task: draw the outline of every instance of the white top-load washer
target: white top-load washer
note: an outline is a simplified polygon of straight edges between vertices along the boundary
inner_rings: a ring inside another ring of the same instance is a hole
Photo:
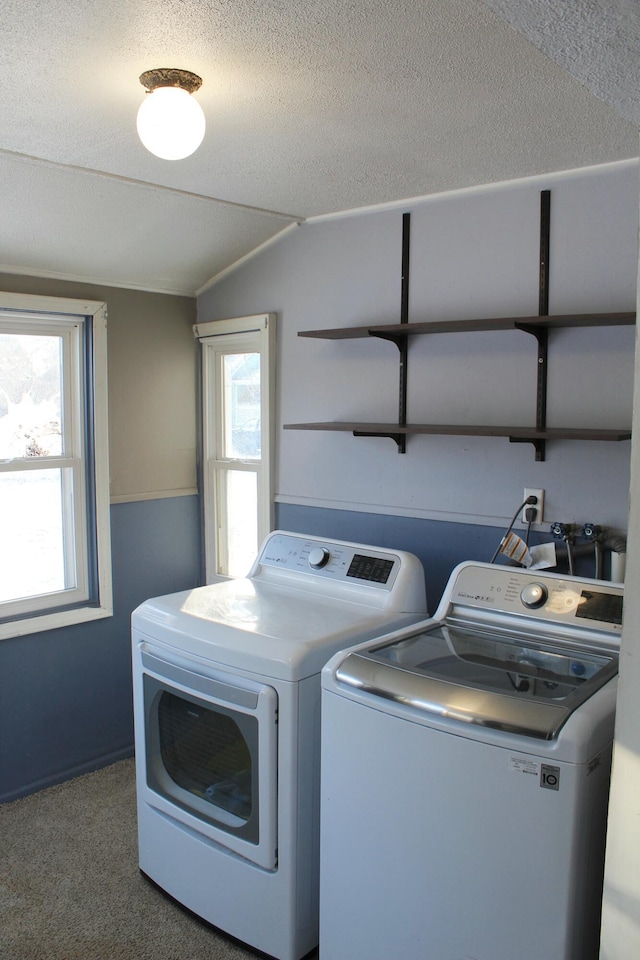
[[[335,655],[323,670],[322,719],[320,960],[416,960],[593,960],[597,959],[608,789],[613,734],[623,595],[622,585],[477,563],[464,563],[453,572],[434,618]]]
[[[426,611],[424,572],[416,557],[405,552],[277,531],[267,537],[249,576],[146,601],[132,615],[132,634],[140,870],[184,906],[228,934],[279,960],[298,960],[318,943],[320,706],[320,670],[336,650],[424,618]]]

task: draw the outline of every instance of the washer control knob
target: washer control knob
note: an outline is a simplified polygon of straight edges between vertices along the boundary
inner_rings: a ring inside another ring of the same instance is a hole
[[[526,585],[522,590],[520,596],[522,602],[525,607],[533,609],[540,607],[545,603],[548,597],[548,592],[547,587],[540,583],[533,582]]]
[[[325,566],[328,562],[330,558],[330,552],[327,548],[321,547],[317,547],[310,550],[308,557],[308,562],[311,567],[315,569],[319,569]]]

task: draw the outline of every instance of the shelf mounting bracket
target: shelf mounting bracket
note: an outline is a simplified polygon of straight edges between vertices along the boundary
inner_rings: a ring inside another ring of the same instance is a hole
[[[368,437],[385,438],[393,440],[397,445],[398,449],[398,453],[404,454],[406,451],[406,435],[403,433],[390,432],[353,431],[353,437]]]
[[[547,406],[548,345],[548,327],[528,325],[524,323],[515,323],[516,328],[535,337],[538,345],[537,365],[536,412],[536,429],[542,431],[546,429]],[[549,317],[549,270],[550,248],[550,209],[551,195],[548,189],[540,193],[540,234],[539,257],[539,305],[538,316]],[[510,438],[513,442],[532,442],[536,448],[536,461],[544,461],[546,444],[542,439],[529,440],[525,438],[521,441],[516,438]]]
[[[534,446],[535,452],[535,460],[539,462],[545,462],[546,440],[539,438],[528,438],[524,437],[510,436],[508,440],[512,443],[530,443]]]
[[[399,351],[399,389],[398,426],[407,426],[407,374],[408,352],[408,337],[403,334],[381,334],[369,331],[370,335],[385,339],[395,343]],[[401,296],[401,324],[408,324],[409,286],[410,244],[410,212],[403,213],[402,230]],[[396,442],[398,446],[398,453],[404,454],[406,450],[406,434],[390,435]]]
[[[517,323],[516,328],[535,337],[538,345],[537,366],[536,409],[536,429],[541,430],[546,429],[547,398],[548,350],[548,327],[534,327],[524,324]]]

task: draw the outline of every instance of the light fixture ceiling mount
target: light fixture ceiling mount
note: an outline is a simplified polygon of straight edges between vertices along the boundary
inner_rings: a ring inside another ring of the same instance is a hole
[[[202,84],[202,78],[195,74],[186,70],[174,68],[157,68],[143,72],[140,77],[140,82],[150,94],[160,87],[177,87],[186,91],[191,95],[200,88]]]
[[[193,153],[201,143],[205,132],[205,118],[201,106],[191,95],[202,86],[202,79],[196,74],[186,70],[174,68],[157,68],[143,72],[139,78],[147,93],[138,113],[137,124],[138,133],[143,144],[151,153],[163,159],[182,159]]]

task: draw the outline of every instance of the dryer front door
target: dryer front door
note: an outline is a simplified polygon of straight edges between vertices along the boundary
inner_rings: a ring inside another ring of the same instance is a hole
[[[277,692],[271,686],[219,671],[214,666],[169,654],[142,642],[141,651],[145,741],[146,801],[166,814],[267,869],[275,869],[277,854]]]

